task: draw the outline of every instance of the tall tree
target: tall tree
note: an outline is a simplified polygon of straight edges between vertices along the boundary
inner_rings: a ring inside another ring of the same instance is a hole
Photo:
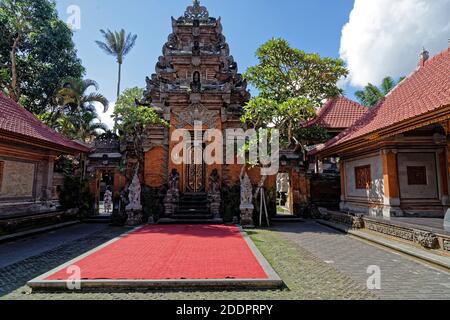
[[[285,147],[304,146],[313,135],[325,135],[319,128],[305,129],[300,125],[305,121],[315,116],[315,108],[321,106],[323,100],[337,95],[342,92],[337,86],[338,80],[347,75],[347,71],[341,59],[323,58],[316,54],[308,54],[303,51],[289,46],[288,42],[282,39],[271,39],[257,50],[256,55],[259,61],[258,65],[248,68],[245,74],[247,80],[258,89],[259,95],[251,100],[244,108],[244,115],[242,120],[258,128],[276,127],[280,132],[281,144]]]
[[[107,31],[100,30],[106,42],[96,41],[97,45],[107,54],[110,55],[115,56],[118,64],[118,74],[117,95],[118,99],[120,95],[121,77],[121,71],[123,62],[125,57],[131,50],[135,46],[137,35],[127,34],[123,28],[120,32],[117,31],[113,32],[108,29]]]
[[[382,80],[381,88],[380,88],[370,83],[362,90],[355,92],[355,95],[358,99],[361,104],[368,107],[371,107],[375,105],[380,101],[390,92],[394,89],[397,84],[404,80],[404,76],[397,82],[391,77],[387,77]]]
[[[72,33],[68,26],[62,21],[58,17],[54,1],[44,0],[1,0],[0,5],[0,62],[0,85],[5,93],[16,101],[20,101],[27,109],[35,113],[45,112],[52,101],[52,97],[61,79],[68,77],[81,78],[85,71],[76,55],[76,51],[72,39]]]
[[[99,86],[96,81],[89,79],[81,80],[74,78],[66,78],[62,83],[59,89],[56,91],[55,98],[56,103],[64,108],[69,108],[72,110],[81,110],[90,106],[98,102],[103,108],[105,113],[108,110],[109,102],[105,96],[98,92]],[[94,88],[96,92],[88,92],[90,88]]]
[[[70,138],[79,139],[88,142],[97,135],[98,130],[106,131],[107,127],[101,123],[97,113],[95,104],[100,104],[106,113],[109,105],[107,98],[98,92],[99,88],[98,84],[94,81],[89,79],[83,80],[68,78],[62,83],[61,87],[57,90],[54,98],[56,107],[46,120],[53,127],[57,129],[63,134]],[[90,88],[94,88],[95,92],[89,92]]]
[[[92,105],[90,105],[85,108],[71,112],[62,117],[58,118],[57,124],[60,128],[61,133],[67,137],[74,139],[80,140],[87,143],[91,142],[99,135],[108,131],[108,128],[105,124],[101,123],[100,119],[95,107]]]
[[[117,119],[116,128],[127,141],[131,141],[133,144],[134,157],[138,160],[140,173],[143,173],[144,158],[143,139],[145,131],[150,125],[157,124],[167,126],[167,122],[160,118],[151,107],[142,106],[137,104],[136,101],[143,101],[143,89],[135,87],[124,90],[124,91],[120,96],[116,103],[113,117]]]

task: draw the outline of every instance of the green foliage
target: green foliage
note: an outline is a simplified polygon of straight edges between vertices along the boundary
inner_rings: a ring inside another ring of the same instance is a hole
[[[70,156],[63,155],[59,157],[58,157],[55,162],[55,172],[65,174],[63,175],[69,176],[73,174],[74,162],[72,157]]]
[[[308,54],[301,50],[293,48],[283,39],[271,39],[257,50],[256,55],[259,60],[259,64],[249,68],[245,74],[246,79],[259,90],[259,95],[251,100],[245,107],[242,121],[246,122],[255,128],[261,128],[274,127],[280,131],[280,138],[283,147],[302,144],[305,136],[311,136],[319,130],[314,129],[309,133],[304,132],[309,129],[300,130],[301,124],[315,116],[315,108],[321,105],[324,99],[330,98],[338,95],[342,92],[337,86],[338,80],[347,75],[347,71],[341,59],[323,58],[316,54]],[[296,134],[301,134],[297,138]]]
[[[99,88],[98,84],[94,81],[89,79],[83,80],[69,78],[63,80],[54,97],[56,107],[53,108],[51,113],[38,115],[38,118],[70,139],[77,139],[86,142],[90,142],[101,133],[108,130],[107,126],[101,122],[100,118],[96,110],[95,103],[102,105],[105,111],[108,109],[109,103],[106,97],[97,92]],[[95,88],[96,92],[88,92],[91,87]]]
[[[0,5],[0,86],[11,96],[19,100],[30,111],[34,113],[41,113],[47,111],[52,104],[53,95],[62,79],[68,77],[81,78],[85,71],[76,55],[76,51],[72,38],[72,32],[65,23],[59,19],[54,1],[44,0],[1,0]],[[17,62],[17,87],[13,86],[13,68],[11,56],[13,52]],[[14,42],[18,47],[13,50]]]
[[[227,186],[222,186],[221,194],[223,207],[222,209],[224,222],[232,222],[234,217],[238,217],[240,214],[240,208],[239,210],[240,202],[240,184],[236,184],[232,186],[225,185]]]
[[[86,216],[94,213],[94,206],[95,200],[93,196],[89,191],[88,181],[81,181],[79,177],[71,175],[66,175],[64,181],[64,185],[59,188],[59,200],[61,205],[65,210],[77,208],[79,209],[79,214],[82,216]]]
[[[278,103],[283,103],[292,98],[307,98],[312,104],[317,106],[321,104],[323,100],[340,94],[340,91],[336,84],[338,80],[347,75],[348,71],[345,69],[343,61],[339,59],[323,58],[316,54],[308,54],[301,50],[290,47],[286,40],[280,39],[271,39],[260,47],[255,54],[259,60],[259,65],[248,68],[245,74],[246,79],[256,87],[259,91],[260,97],[272,100]]]
[[[322,127],[315,125],[314,126],[307,128],[299,127],[301,128],[296,128],[294,135],[299,142],[303,145],[311,145],[319,143],[323,143],[330,139],[330,136],[327,130]]]
[[[395,88],[396,85],[403,81],[405,77],[401,77],[397,83],[392,77],[387,77],[383,79],[383,80],[380,88],[370,83],[362,90],[355,92],[355,95],[358,99],[361,104],[365,106],[370,107],[374,106],[380,101]]]
[[[144,130],[151,125],[159,125],[168,126],[168,123],[158,116],[151,107],[141,106],[136,104],[136,100],[142,101],[143,95],[143,89],[136,87],[124,90],[116,103],[114,113],[112,117],[116,119],[116,128],[120,133],[123,139],[127,139],[128,142],[132,142],[134,155],[137,159],[139,164],[139,169],[142,174],[143,171],[144,157],[143,142]]]
[[[136,105],[135,99],[142,100],[143,96],[143,89],[136,87],[132,88],[126,89],[120,96],[115,106],[115,110],[113,116],[118,119],[117,129],[129,135],[141,134],[144,129],[150,125],[157,124],[167,125],[167,123],[156,114],[152,108]]]
[[[164,212],[163,201],[163,196],[160,188],[154,188],[144,185],[142,189],[142,202],[144,218],[144,221],[146,221],[152,216],[154,217],[155,221],[159,221],[160,215]]]
[[[106,53],[109,55],[115,56],[119,64],[122,64],[124,58],[131,50],[135,46],[137,35],[127,34],[124,29],[117,31],[113,32],[108,29],[107,31],[100,30],[106,42],[96,41],[97,45]]]

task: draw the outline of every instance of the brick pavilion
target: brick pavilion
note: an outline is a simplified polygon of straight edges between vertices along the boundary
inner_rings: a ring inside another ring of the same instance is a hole
[[[11,219],[25,219],[31,216],[49,212],[56,210],[55,205],[58,199],[55,186],[54,175],[54,160],[62,154],[75,155],[88,152],[89,148],[73,141],[68,140],[39,121],[29,112],[12,100],[0,93],[0,220],[4,222]]]
[[[431,58],[425,50],[421,54],[418,68],[411,74],[380,102],[357,121],[353,126],[311,152],[311,156],[322,158],[340,156],[341,186],[341,207],[343,211],[359,213],[375,217],[390,217],[403,216],[444,218],[450,206],[449,181],[450,85],[450,48],[448,48]]]

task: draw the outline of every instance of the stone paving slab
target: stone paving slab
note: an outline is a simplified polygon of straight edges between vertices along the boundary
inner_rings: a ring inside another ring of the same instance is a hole
[[[0,268],[0,299],[15,300],[177,300],[203,300],[207,299],[216,300],[278,300],[282,299],[293,300],[329,300],[333,299],[344,300],[373,300],[377,297],[365,287],[301,248],[270,230],[255,229],[248,232],[254,243],[270,263],[285,283],[287,287],[277,290],[227,290],[149,291],[142,291],[136,290],[119,292],[106,290],[98,293],[86,292],[59,292],[31,293],[31,289],[25,285],[26,282],[51,269],[97,246],[110,240],[123,233],[123,229],[111,227],[88,237],[67,243],[58,248],[32,257],[4,268]]]
[[[267,276],[267,278],[261,279],[257,278],[251,279],[244,278],[226,279],[145,279],[138,280],[128,278],[126,279],[109,279],[93,280],[83,279],[79,280],[80,290],[86,290],[90,291],[101,290],[132,290],[145,289],[149,290],[174,289],[213,289],[217,290],[230,289],[276,289],[280,288],[284,285],[281,279],[250,239],[247,234],[243,229],[238,229],[242,238],[245,242],[259,265]],[[68,280],[48,280],[50,276],[66,268],[76,264],[83,259],[88,258],[136,231],[143,229],[140,227],[133,230],[107,242],[96,248],[52,270],[26,283],[35,291],[55,290],[68,291],[77,291],[68,287]],[[239,268],[245,268],[245,261]]]
[[[82,224],[76,224],[76,225],[56,230],[50,230],[44,234],[39,234],[31,236],[11,242],[0,244],[0,268],[2,268],[15,263],[59,247],[64,244],[76,240],[85,238],[108,229],[109,227],[104,225]]]
[[[446,256],[435,253],[432,250],[428,251],[400,241],[392,240],[386,238],[380,235],[368,232],[364,230],[354,230],[347,227],[329,221],[319,220],[318,222],[321,224],[343,232],[372,242],[414,257],[418,258],[435,265],[449,270],[450,272],[450,256]]]
[[[289,225],[280,225],[276,227],[277,234],[286,239],[294,242],[298,246],[308,251],[337,270],[347,275],[362,285],[366,285],[369,277],[368,268],[372,266],[378,266],[381,271],[381,289],[372,291],[382,299],[427,299],[450,300],[450,273],[432,267],[420,262],[413,258],[409,258],[391,250],[377,247],[313,222],[308,222],[303,224]]]

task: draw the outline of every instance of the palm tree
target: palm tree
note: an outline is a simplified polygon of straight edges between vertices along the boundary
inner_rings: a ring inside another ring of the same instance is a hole
[[[108,127],[101,122],[95,107],[91,105],[86,108],[80,110],[76,110],[67,114],[63,116],[58,119],[56,125],[56,129],[60,132],[65,136],[71,139],[75,139],[80,140],[87,143],[91,142],[97,137],[103,133],[108,132]]]
[[[105,124],[101,123],[100,119],[96,110],[95,103],[102,105],[105,113],[108,109],[109,103],[106,97],[97,92],[99,88],[98,84],[94,81],[89,79],[83,80],[67,78],[56,92],[54,99],[57,106],[53,111],[52,118],[53,127],[66,136],[73,139],[80,139],[86,142],[90,142],[97,134],[98,130],[105,131],[108,129]],[[95,87],[96,92],[87,92],[90,87]]]
[[[108,29],[107,31],[101,30],[100,31],[105,39],[106,42],[96,41],[97,44],[106,54],[111,55],[116,57],[118,65],[118,76],[117,95],[117,99],[120,95],[121,75],[121,70],[124,58],[129,53],[136,43],[137,35],[132,35],[130,32],[127,36],[124,29],[118,32],[117,31],[113,32]]]
[[[69,118],[73,124],[75,124],[77,129],[76,138],[82,141],[87,142],[91,142],[98,136],[103,132],[104,133],[108,131],[108,127],[103,123],[102,124],[95,107],[92,105],[78,113],[73,114]]]
[[[392,77],[387,77],[382,80],[381,89],[370,83],[366,86],[363,90],[355,92],[355,95],[363,106],[371,107],[375,105],[381,100],[390,92],[394,89],[397,84],[404,80],[405,77],[400,78],[400,80],[396,83]]]

